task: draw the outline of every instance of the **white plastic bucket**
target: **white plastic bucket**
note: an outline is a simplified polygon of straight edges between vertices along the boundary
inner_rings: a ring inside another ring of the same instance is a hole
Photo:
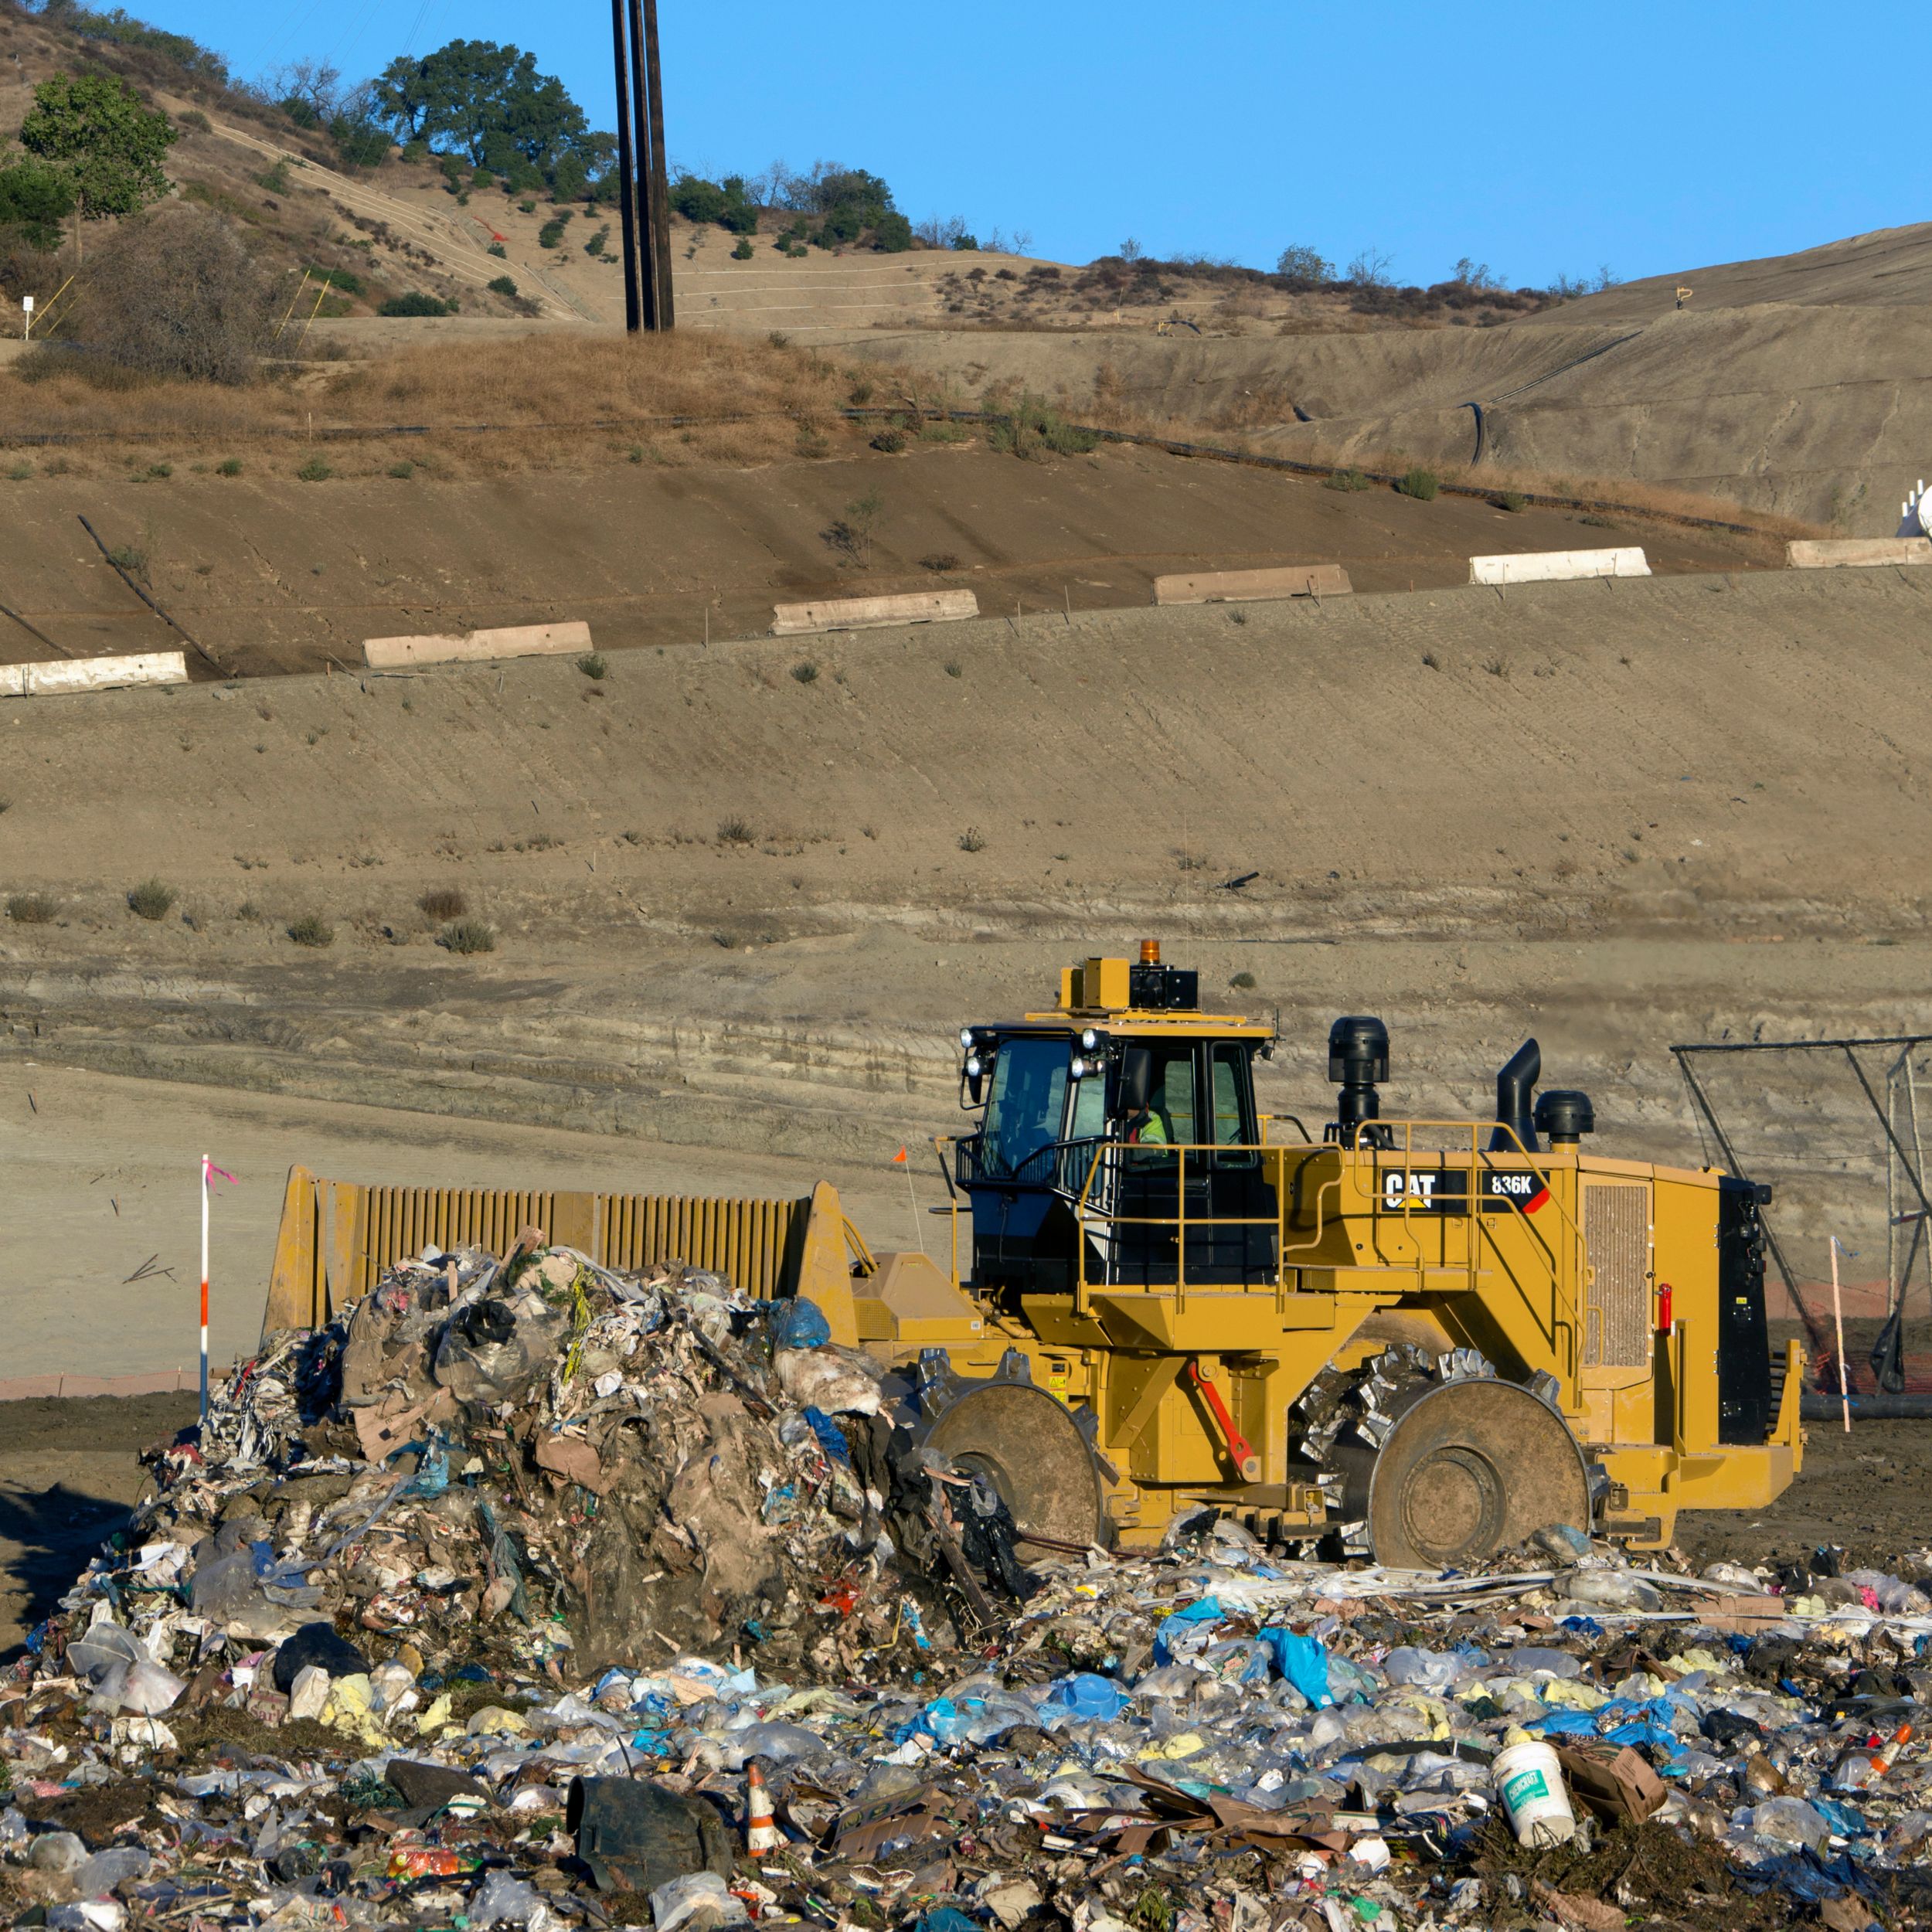
[[[1492,1760],[1492,1782],[1518,1840],[1532,1847],[1547,1847],[1566,1842],[1574,1836],[1575,1818],[1555,1750],[1544,1743],[1528,1742],[1506,1747]]]

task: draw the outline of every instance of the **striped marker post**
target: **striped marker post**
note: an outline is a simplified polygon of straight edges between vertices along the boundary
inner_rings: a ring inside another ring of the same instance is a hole
[[[209,1403],[209,1342],[210,1215],[209,1202],[213,1179],[219,1177],[232,1185],[238,1184],[235,1176],[213,1166],[210,1156],[204,1153],[201,1164],[201,1244],[199,1332],[199,1409],[201,1424],[205,1428],[208,1418]]]
[[[209,1413],[209,1202],[213,1169],[210,1158],[205,1153],[202,1159],[200,1216],[201,1236],[199,1359],[199,1411],[201,1423],[205,1429]]]

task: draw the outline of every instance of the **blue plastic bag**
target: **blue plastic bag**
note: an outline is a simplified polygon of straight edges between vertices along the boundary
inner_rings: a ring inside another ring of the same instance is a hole
[[[849,1468],[852,1466],[849,1444],[837,1423],[825,1412],[808,1405],[801,1413],[828,1457],[835,1464]]]
[[[1316,1709],[1328,1708],[1335,1703],[1330,1685],[1328,1657],[1325,1646],[1317,1640],[1279,1627],[1270,1627],[1259,1632],[1259,1641],[1268,1648],[1278,1672]]]
[[[1223,1614],[1216,1600],[1213,1596],[1205,1597],[1172,1613],[1161,1625],[1155,1635],[1153,1654],[1156,1665],[1165,1665],[1173,1661],[1169,1641],[1169,1632],[1185,1631],[1194,1626],[1219,1621]]]
[[[831,1341],[831,1331],[825,1315],[815,1303],[798,1296],[779,1302],[770,1320],[770,1332],[775,1349],[806,1349],[822,1347]]]

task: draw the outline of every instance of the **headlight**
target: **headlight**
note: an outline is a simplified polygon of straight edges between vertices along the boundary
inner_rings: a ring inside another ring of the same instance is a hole
[[[963,1050],[970,1050],[974,1043],[974,1036],[972,1030],[969,1028],[961,1029],[959,1036],[960,1043]]]
[[[1094,1029],[1090,1028],[1083,1031],[1080,1036],[1080,1043],[1083,1049],[1090,1054],[1097,1048],[1099,1042],[1099,1036]]]
[[[1089,1063],[1083,1057],[1076,1056],[1072,1060],[1070,1065],[1071,1077],[1077,1081],[1083,1079],[1089,1070]]]
[[[968,1058],[964,1064],[964,1072],[968,1078],[978,1078],[983,1071],[983,1063],[979,1056],[975,1054]]]

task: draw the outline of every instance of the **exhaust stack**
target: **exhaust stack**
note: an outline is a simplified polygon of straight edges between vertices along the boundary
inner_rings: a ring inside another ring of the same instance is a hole
[[[1380,1111],[1376,1085],[1389,1078],[1389,1038],[1386,1026],[1378,1019],[1364,1015],[1339,1018],[1332,1027],[1328,1044],[1328,1078],[1338,1084],[1336,1120],[1330,1127],[1326,1138],[1351,1148],[1360,1143],[1379,1146],[1387,1144],[1387,1132],[1375,1125]]]
[[[1519,1141],[1523,1151],[1532,1154],[1540,1151],[1532,1107],[1532,1095],[1541,1071],[1540,1048],[1534,1038],[1526,1039],[1496,1075],[1496,1130],[1488,1143],[1490,1151],[1514,1151]]]

